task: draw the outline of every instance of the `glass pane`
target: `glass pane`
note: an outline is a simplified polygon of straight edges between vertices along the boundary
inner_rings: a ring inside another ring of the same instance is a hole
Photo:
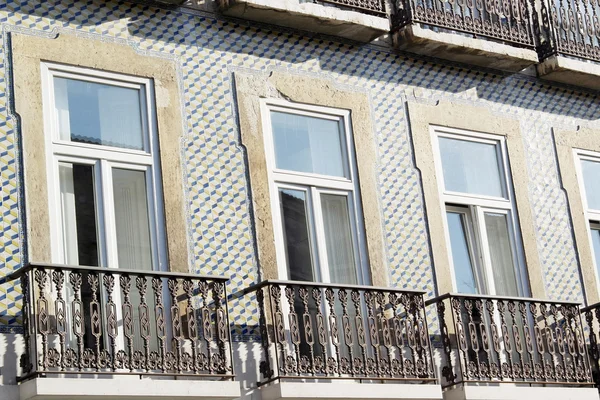
[[[86,165],[67,163],[59,163],[59,178],[64,260],[67,265],[99,266],[98,239],[96,225],[96,217],[94,178],[94,166]],[[81,300],[85,309],[89,310],[92,299],[92,291],[88,281],[88,274],[83,274],[80,292]],[[86,347],[93,347],[95,342],[91,332],[91,319],[87,316],[83,322],[85,326],[83,340]],[[73,298],[73,291],[71,286],[67,284],[67,299]],[[69,333],[69,342],[72,346],[76,346],[76,338]],[[72,313],[69,307],[66,312]]]
[[[116,229],[117,235],[117,245],[118,265],[119,269],[130,269],[152,271],[153,267],[150,233],[150,224],[148,208],[146,175],[145,171],[139,171],[114,168],[112,171]],[[141,302],[141,296],[138,290],[131,290],[130,298],[133,305],[132,316],[135,335],[134,348],[143,352],[143,341],[140,330],[140,323],[141,315],[138,306]],[[149,315],[151,338],[149,344],[151,350],[158,351],[158,342],[156,330],[156,316],[153,291],[151,287],[151,279],[147,279],[149,296],[145,299],[149,305]]]
[[[304,191],[294,190],[280,189],[279,193],[280,197],[283,224],[289,279],[301,281],[315,281],[313,270],[310,241],[306,194]]]
[[[144,142],[142,126],[142,113],[140,105],[140,90],[78,80],[54,77],[56,113],[58,118],[60,139],[75,142],[110,146],[140,150],[144,150]]]
[[[595,258],[596,268],[598,272],[598,276],[600,277],[600,229],[596,228],[592,228],[591,230],[592,242],[593,250]]]
[[[587,204],[590,209],[600,210],[600,162],[596,162],[587,160],[582,160],[582,168]]]
[[[448,223],[451,249],[455,276],[458,293],[475,294],[479,293],[476,282],[473,266],[473,261],[470,254],[470,245],[467,236],[466,216],[462,213],[452,212],[448,211],[446,214]]]
[[[64,246],[64,259],[67,264],[76,265],[99,266],[98,241],[96,223],[95,193],[94,186],[94,167],[90,165],[85,165],[66,163],[59,163],[60,197],[62,216],[62,231]]]
[[[497,154],[497,145],[440,137],[439,141],[442,163],[445,189],[450,191],[498,197],[505,197],[499,165],[500,165]]]
[[[506,296],[518,296],[519,292],[513,255],[510,241],[507,217],[505,214],[485,213],[485,223],[492,267],[496,293],[497,295]]]
[[[276,162],[276,167],[282,169],[310,173],[343,177],[348,177],[343,155],[343,140],[339,122],[318,118],[278,112],[272,112],[271,115]]]
[[[350,224],[350,217],[347,197],[342,195],[322,194],[321,198],[325,236],[327,251],[328,265],[331,283],[342,284],[358,284],[356,263],[354,255],[354,248]]]
[[[153,270],[150,234],[150,225],[148,207],[146,180],[146,172],[121,169],[112,169],[116,229],[117,235],[117,245],[119,268],[126,269]]]

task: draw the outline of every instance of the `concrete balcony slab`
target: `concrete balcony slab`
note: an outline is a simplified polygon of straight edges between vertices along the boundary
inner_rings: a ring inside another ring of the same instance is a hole
[[[515,400],[532,399],[555,400],[598,400],[598,390],[592,387],[559,387],[555,385],[543,387],[535,387],[504,383],[503,384],[475,386],[458,386],[444,390],[444,400]]]
[[[240,397],[240,383],[235,381],[218,381],[182,379],[175,380],[169,379],[141,379],[137,376],[109,377],[105,379],[101,376],[94,378],[36,378],[21,383],[19,387],[19,400],[127,400],[140,399],[151,400],[232,400]]]
[[[556,82],[564,83],[597,90],[600,90],[600,63],[589,60],[572,58],[559,55],[555,55],[546,59],[541,63],[537,65],[538,75],[543,79]]]
[[[535,50],[470,36],[465,34],[445,32],[422,28],[419,23],[413,23],[402,28],[393,34],[393,41],[396,48],[410,52],[467,64],[475,65],[510,72],[518,72],[538,62],[538,56]]]
[[[389,20],[385,14],[378,16],[365,13],[358,10],[342,9],[334,6],[296,0],[219,0],[219,6],[222,13],[229,16],[251,20],[345,38],[365,43],[370,42],[386,33],[390,30]]]
[[[411,400],[438,400],[443,398],[440,385],[430,383],[426,384],[387,383],[360,383],[352,381],[344,382],[332,382],[322,381],[320,382],[282,382],[271,384],[261,388],[262,400],[357,400],[361,399],[376,400],[390,400],[394,399]]]

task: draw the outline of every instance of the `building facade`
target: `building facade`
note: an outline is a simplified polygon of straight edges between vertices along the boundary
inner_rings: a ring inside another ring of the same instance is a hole
[[[158,3],[94,0],[8,1],[0,5],[0,141],[2,236],[0,252],[0,399],[101,399],[523,399],[528,398],[597,399],[598,350],[596,305],[600,300],[600,156],[599,100],[600,76],[600,5],[593,1],[346,1],[316,2],[244,0],[212,2]]]

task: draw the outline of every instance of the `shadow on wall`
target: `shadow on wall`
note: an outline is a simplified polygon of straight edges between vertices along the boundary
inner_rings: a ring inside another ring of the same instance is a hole
[[[600,99],[597,94],[583,92],[542,82],[532,77],[522,76],[518,77],[501,72],[482,69],[405,53],[393,52],[378,46],[359,44],[309,33],[302,36],[285,28],[223,18],[217,19],[170,10],[159,11],[153,8],[153,12],[139,12],[128,22],[129,33],[141,39],[153,41],[165,47],[180,45],[195,47],[197,51],[214,50],[215,54],[210,57],[210,69],[220,64],[219,74],[230,64],[243,62],[244,66],[263,70],[284,64],[301,65],[316,72],[329,72],[339,76],[335,78],[339,83],[376,89],[377,84],[403,85],[406,89],[415,88],[427,89],[450,94],[460,94],[475,88],[477,98],[500,104],[592,120],[600,114]],[[233,60],[227,53],[244,55],[243,59]],[[207,62],[200,56],[196,63],[201,64]],[[588,107],[577,106],[576,102],[584,102]],[[149,10],[148,6],[140,6],[142,10]]]
[[[50,0],[44,1],[42,6],[41,2],[31,1],[8,0],[0,2],[0,12],[5,12],[11,14],[36,17],[42,19],[54,19],[65,24],[74,24],[79,27],[92,26],[98,25],[98,19],[102,19],[103,24],[132,17],[131,4],[124,2],[116,2],[111,5],[104,1],[100,0],[88,0],[80,2],[72,1]],[[74,5],[77,5],[77,12],[69,12],[69,8]],[[37,24],[41,24],[40,19],[31,24],[31,28],[35,28]],[[143,13],[143,8],[138,11]],[[21,26],[30,26],[24,24]]]
[[[234,372],[236,376],[236,381],[240,382],[242,394],[242,398],[248,398],[253,397],[257,390],[257,383],[260,379],[259,370],[259,366],[262,359],[262,350],[261,343],[256,341],[247,341],[243,342],[234,342],[233,344]]]
[[[531,77],[518,79],[487,74],[487,79],[477,86],[477,97],[494,103],[563,116],[584,119],[590,121],[597,121],[600,114],[600,94],[593,92],[558,84],[553,84]]]
[[[0,386],[18,385],[16,379],[20,372],[19,359],[24,350],[24,345],[23,336],[19,334],[0,334],[0,354],[2,354],[2,359],[0,365],[0,374],[1,378],[0,382]],[[0,394],[4,393],[0,387]]]
[[[127,21],[127,30],[131,36],[157,43],[156,50],[163,49],[167,54],[196,48],[198,53],[204,50],[216,51],[209,63],[220,64],[219,73],[234,61],[225,54],[230,53],[247,56],[239,61],[249,68],[264,69],[287,63],[294,65],[305,64],[316,72],[325,71],[341,75],[337,80],[342,83],[375,89],[377,83],[403,85],[407,88],[424,88],[446,93],[461,93],[475,88],[477,98],[500,104],[580,118],[592,121],[600,114],[600,98],[597,94],[541,82],[532,78],[518,78],[498,72],[463,66],[445,61],[436,61],[420,56],[388,51],[377,46],[364,45],[309,33],[299,34],[285,28],[257,24],[253,22],[221,19],[179,11],[177,7],[169,5],[134,4],[123,1],[109,3],[102,0],[87,0],[84,5],[80,1],[49,0],[41,8],[37,2],[7,2],[0,6],[0,11],[56,20],[62,25],[93,27],[102,24],[102,30],[95,33],[110,32],[110,22]],[[213,10],[215,3],[211,0],[187,0],[202,8]],[[182,60],[202,64],[208,61],[199,56],[197,60]],[[77,12],[68,12],[70,8],[77,8]],[[581,107],[580,102],[585,102],[586,107]],[[174,45],[184,46],[177,50]],[[367,84],[364,79],[373,80]]]

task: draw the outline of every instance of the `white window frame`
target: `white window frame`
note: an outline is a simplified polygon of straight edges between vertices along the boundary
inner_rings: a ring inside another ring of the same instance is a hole
[[[99,267],[118,268],[118,262],[111,168],[144,171],[146,176],[148,211],[153,270],[167,271],[166,235],[164,225],[163,198],[155,114],[153,81],[149,79],[79,67],[43,62],[41,66],[41,72],[48,193],[51,251],[52,263],[65,263],[64,252],[65,245],[62,230],[62,212],[60,204],[59,164],[62,162],[94,165],[94,174],[96,203]],[[72,142],[59,139],[58,118],[55,108],[54,76],[141,90],[140,107],[142,114],[143,150],[136,150],[102,145]]]
[[[594,251],[594,248],[592,240],[592,230],[600,230],[600,210],[591,209],[588,205],[585,184],[582,168],[582,161],[591,161],[600,163],[600,153],[581,149],[573,149],[573,153],[575,162],[575,166],[578,182],[580,189],[581,200],[584,208],[584,216],[587,222],[586,226],[590,248],[594,265],[594,275],[597,288],[600,291],[600,277],[598,273],[597,256]]]
[[[356,161],[350,117],[350,111],[326,107],[294,103],[278,99],[262,99],[260,103],[269,189],[279,278],[289,279],[284,235],[279,194],[280,189],[302,190],[306,192],[309,224],[308,228],[311,244],[314,277],[317,281],[331,283],[328,268],[323,268],[327,263],[326,245],[323,224],[317,224],[316,221],[322,221],[320,194],[347,195],[351,230],[357,274],[358,284],[367,284],[370,280],[362,211]],[[347,177],[339,177],[279,169],[276,166],[271,117],[272,111],[329,119],[338,121],[344,133],[342,159]]]
[[[432,125],[430,125],[430,132],[432,141],[439,195],[448,252],[449,264],[452,270],[451,278],[453,291],[457,291],[456,275],[453,260],[450,238],[450,234],[446,215],[448,211],[466,214],[468,230],[467,238],[474,268],[476,285],[487,292],[480,294],[497,295],[494,280],[484,220],[485,213],[503,214],[507,215],[509,235],[518,286],[517,290],[520,296],[529,296],[522,244],[518,222],[506,145],[506,140],[504,136]],[[503,196],[499,197],[455,192],[445,189],[445,185],[439,139],[440,137],[485,144],[491,144],[496,145]]]

